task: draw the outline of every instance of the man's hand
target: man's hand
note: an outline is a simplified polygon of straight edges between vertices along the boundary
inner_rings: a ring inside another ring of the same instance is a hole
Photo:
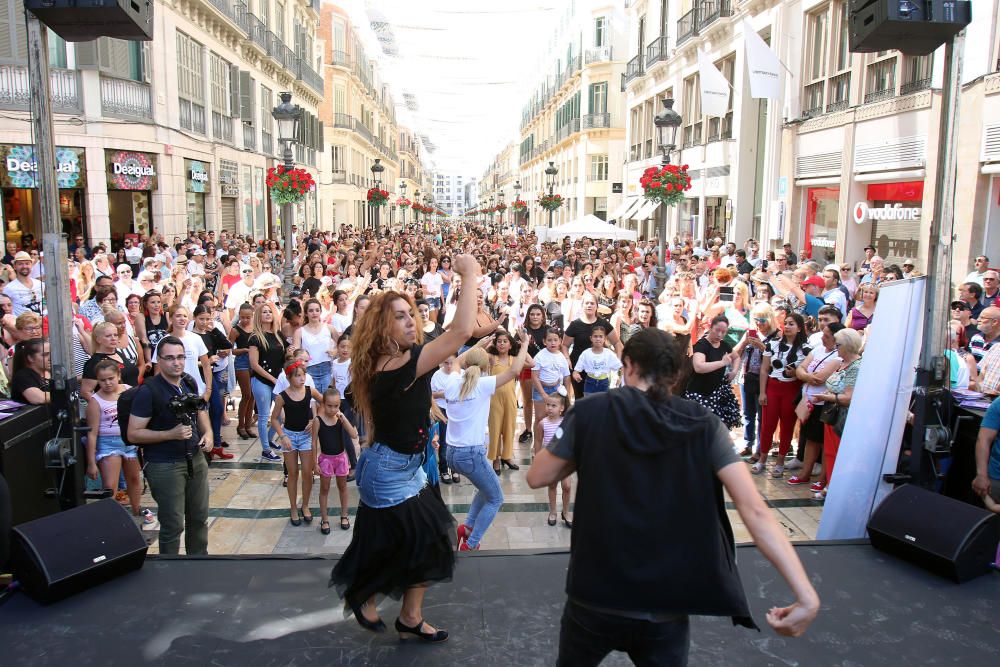
[[[202,436],[199,442],[199,446],[203,451],[207,452],[212,450],[214,446],[212,434],[207,433]],[[190,426],[186,428],[190,430]]]
[[[187,441],[192,437],[193,431],[191,426],[183,424],[179,424],[167,432],[170,440],[182,440]]]
[[[975,477],[972,483],[972,487],[975,493],[981,497],[984,497],[989,495],[991,491],[991,483],[989,478],[986,474],[982,474]]]
[[[783,636],[796,637],[803,635],[818,613],[818,605],[813,607],[807,607],[798,602],[790,606],[782,608],[774,607],[766,615],[767,621],[774,631]]]

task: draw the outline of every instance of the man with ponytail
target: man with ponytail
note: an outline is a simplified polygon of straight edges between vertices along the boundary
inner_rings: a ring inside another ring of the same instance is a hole
[[[636,664],[687,665],[690,614],[730,616],[735,624],[756,629],[735,564],[734,541],[724,502],[724,486],[762,553],[772,562],[790,586],[797,600],[790,606],[770,609],[766,620],[779,635],[801,636],[816,616],[820,602],[794,550],[763,501],[746,468],[734,453],[728,431],[717,416],[698,404],[674,395],[671,389],[682,366],[682,352],[671,334],[650,327],[635,334],[625,345],[622,355],[624,387],[580,399],[566,415],[548,446],[537,454],[526,477],[530,488],[541,488],[577,472],[578,480],[567,591],[568,597],[561,624],[558,665],[597,665],[613,650],[625,651]]]

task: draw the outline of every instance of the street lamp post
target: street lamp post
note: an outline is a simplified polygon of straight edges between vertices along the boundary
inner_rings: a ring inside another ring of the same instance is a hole
[[[276,122],[278,137],[283,149],[282,156],[285,170],[294,169],[294,158],[292,146],[297,140],[299,123],[302,116],[302,109],[297,105],[291,105],[291,92],[283,92],[279,95],[281,102],[272,111],[272,116]],[[292,229],[294,216],[294,204],[285,202],[282,206],[281,218],[284,237],[284,271],[282,292],[286,295],[291,294],[293,283],[293,275],[294,271],[292,258],[294,246]]]
[[[548,193],[551,198],[554,194],[555,179],[558,172],[558,168],[554,166],[554,162],[550,161],[548,167],[544,170],[548,187]],[[553,208],[548,208],[548,227],[551,229],[553,225]]]
[[[515,203],[519,203],[520,199],[519,192],[520,194],[521,186],[518,179],[514,184],[513,188],[515,192]],[[513,216],[515,232],[518,226],[518,211],[515,209],[513,212]]]
[[[413,203],[415,204],[419,204],[421,200],[420,197],[420,190],[415,188]],[[414,212],[413,221],[415,225],[419,225],[420,222],[419,211],[415,210]]]
[[[670,163],[670,155],[676,147],[676,133],[682,122],[680,114],[673,109],[674,100],[670,98],[664,98],[662,102],[663,108],[654,118],[654,125],[656,130],[658,144],[661,151],[661,164],[666,165]],[[658,238],[659,262],[657,274],[657,285],[661,290],[666,283],[666,249],[665,240],[667,232],[667,207],[660,205],[659,222]]]
[[[432,201],[430,195],[426,194],[424,196],[424,204],[426,209],[430,208]],[[424,220],[424,230],[427,231],[429,227],[427,227],[429,211],[425,211]]]
[[[499,227],[502,231],[504,224],[504,220],[505,208],[501,208],[499,214]],[[502,190],[498,192],[498,204],[502,206],[505,200],[505,195]]]
[[[384,171],[384,166],[381,165],[379,158],[376,158],[370,169],[372,173],[375,189],[381,190],[382,187],[381,176]],[[373,223],[376,235],[376,238],[380,233],[380,206],[372,205],[373,211]]]
[[[405,230],[405,217],[406,207],[402,206],[400,209],[401,217],[401,232]],[[406,183],[400,183],[400,196],[405,199],[406,187]]]

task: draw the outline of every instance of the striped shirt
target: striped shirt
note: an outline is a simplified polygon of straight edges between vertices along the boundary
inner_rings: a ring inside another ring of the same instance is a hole
[[[563,418],[561,416],[554,419],[546,416],[542,421],[543,435],[542,446],[546,447],[554,436],[556,431],[562,423]]]

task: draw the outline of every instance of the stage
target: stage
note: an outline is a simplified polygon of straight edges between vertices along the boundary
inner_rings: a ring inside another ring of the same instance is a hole
[[[391,629],[399,604],[390,600],[379,607],[391,631],[378,636],[364,631],[351,619],[344,618],[338,598],[326,585],[335,558],[227,557],[196,559],[150,557],[141,570],[45,608],[19,593],[0,606],[0,640],[4,665],[66,666],[142,664],[235,666],[333,664],[422,665],[554,665],[568,553],[508,552],[462,554],[454,582],[432,588],[425,604],[426,619],[451,632],[451,640],[439,646],[402,643]],[[771,665],[847,666],[961,664],[977,665],[1000,664],[1000,625],[996,621],[1000,589],[1000,574],[994,573],[960,586],[874,550],[867,544],[806,544],[795,547],[822,599],[822,612],[805,637],[793,640],[777,636],[767,628],[764,614],[769,607],[790,602],[786,585],[754,547],[738,548],[741,574],[760,633],[732,626],[728,619],[694,618],[690,665],[758,666]],[[603,664],[629,664],[624,656],[616,653]]]

